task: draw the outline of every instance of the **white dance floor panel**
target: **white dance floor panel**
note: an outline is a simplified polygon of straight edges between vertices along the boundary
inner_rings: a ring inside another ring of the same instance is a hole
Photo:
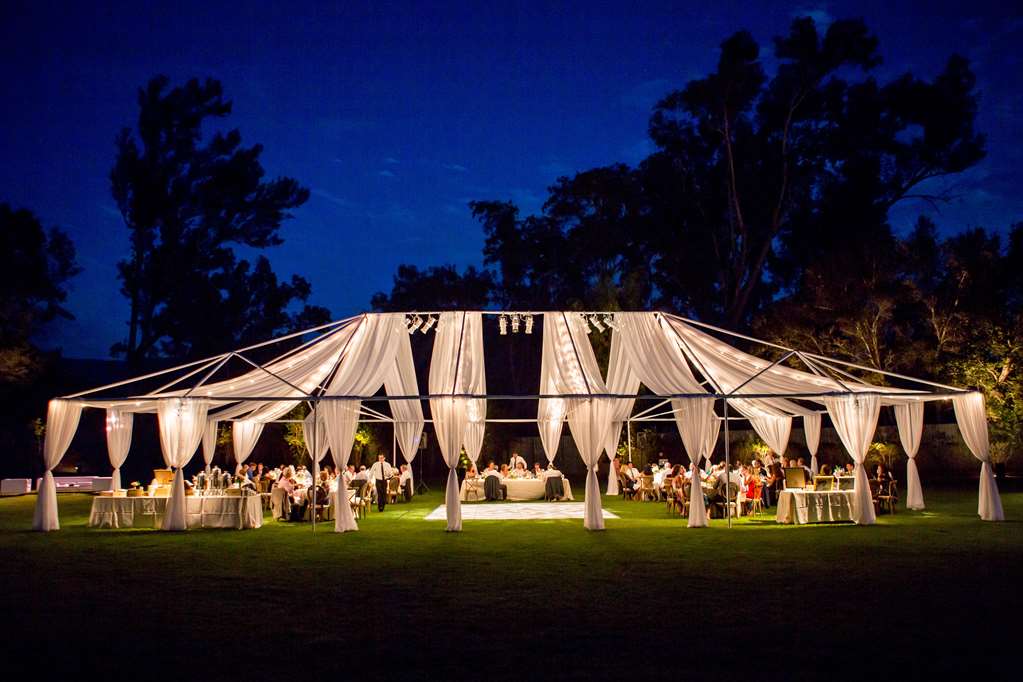
[[[584,503],[543,502],[541,503],[505,503],[483,504],[463,504],[461,508],[463,520],[540,520],[563,519],[584,519]],[[431,521],[446,520],[446,506],[440,505],[424,518]],[[618,519],[617,515],[605,509],[601,511],[604,519]]]

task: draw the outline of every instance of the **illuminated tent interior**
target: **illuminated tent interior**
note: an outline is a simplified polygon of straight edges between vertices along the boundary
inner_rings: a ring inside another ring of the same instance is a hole
[[[730,419],[745,419],[776,454],[785,454],[794,419],[801,419],[814,473],[823,415],[827,415],[857,468],[853,520],[870,525],[875,519],[863,463],[883,406],[892,406],[907,456],[908,505],[922,507],[922,492],[914,458],[920,443],[925,401],[951,400],[964,441],[981,464],[978,513],[983,520],[1003,520],[1001,503],[991,468],[985,406],[980,393],[886,372],[781,346],[662,312],[450,312],[368,313],[212,357],[49,401],[43,458],[45,469],[35,512],[35,530],[59,530],[54,471],[72,441],[83,409],[107,410],[107,440],[115,486],[130,445],[134,414],[156,414],[164,462],[175,472],[162,529],[185,530],[183,469],[200,449],[208,464],[212,458],[218,424],[231,422],[235,460],[240,464],[249,456],[266,423],[280,420],[302,402],[311,409],[302,426],[315,469],[329,450],[336,468],[346,467],[360,420],[392,422],[395,440],[407,462],[414,460],[425,422],[423,403],[427,403],[440,450],[449,469],[445,498],[448,531],[460,531],[462,524],[456,469],[462,449],[474,463],[480,455],[487,422],[487,414],[488,400],[531,400],[537,403],[536,423],[547,458],[553,461],[565,421],[587,469],[584,526],[592,530],[604,528],[596,467],[602,455],[614,456],[624,425],[633,422],[674,420],[693,468],[709,457]],[[543,337],[539,394],[499,395],[487,393],[483,324],[495,321],[504,335],[509,323],[532,334],[535,317],[541,323]],[[420,390],[412,355],[412,338],[416,331],[435,333],[426,393]],[[589,338],[592,331],[612,333],[607,371],[602,373]],[[724,342],[710,332],[770,350],[776,359],[763,359]],[[850,373],[857,370],[878,373],[907,387],[881,386],[865,382]],[[358,529],[347,504],[340,504],[334,528],[340,532]],[[707,525],[702,503],[692,505],[689,526]],[[252,360],[276,345],[285,351],[262,363]],[[228,365],[240,363],[246,369],[226,377]],[[373,407],[380,401],[388,402],[390,416]],[[170,379],[150,391],[140,387]]]

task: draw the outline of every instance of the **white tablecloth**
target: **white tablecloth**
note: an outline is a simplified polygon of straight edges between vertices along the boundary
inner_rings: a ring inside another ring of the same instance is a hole
[[[514,479],[506,478],[500,482],[507,486],[508,500],[517,501],[543,499],[545,492],[545,479]],[[480,501],[485,500],[484,487],[484,478],[462,480],[460,491],[460,501]],[[564,500],[574,500],[568,478],[563,478],[564,492]],[[475,494],[469,492],[475,489]]]
[[[789,523],[802,524],[824,522],[852,521],[853,491],[819,491],[786,489],[782,491],[779,496],[776,519],[778,523]]]
[[[260,495],[245,496],[186,496],[186,520],[189,528],[233,528],[237,529],[258,528],[262,526],[263,514]],[[140,526],[159,527],[168,502],[167,497],[96,497],[93,501],[89,522],[90,527],[122,528]]]

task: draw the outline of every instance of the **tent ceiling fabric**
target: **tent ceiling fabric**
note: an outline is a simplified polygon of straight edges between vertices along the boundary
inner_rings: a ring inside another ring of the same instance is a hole
[[[45,475],[34,526],[39,529],[58,529],[50,471],[58,464],[74,436],[82,407],[113,409],[121,414],[162,412],[167,422],[166,404],[178,400],[202,405],[202,429],[189,428],[188,443],[171,448],[178,468],[192,457],[204,432],[204,456],[212,455],[217,421],[261,424],[279,419],[303,401],[316,406],[338,401],[346,405],[323,420],[335,462],[347,462],[349,452],[334,452],[336,446],[350,450],[348,430],[356,428],[363,402],[384,388],[392,413],[377,418],[394,423],[395,437],[407,462],[414,459],[424,424],[422,400],[429,399],[439,442],[453,473],[462,446],[472,458],[479,455],[487,412],[482,317],[510,312],[440,312],[429,375],[429,395],[419,393],[405,313],[367,313],[279,339],[51,401],[44,454]],[[547,456],[552,459],[566,418],[590,472],[604,451],[611,457],[624,422],[654,418],[648,414],[632,415],[641,382],[656,397],[669,399],[680,431],[694,430],[684,438],[696,461],[710,454],[712,429],[696,424],[691,410],[681,409],[684,403],[698,398],[711,408],[697,411],[702,418],[717,422],[725,410],[713,411],[718,400],[749,420],[754,429],[777,453],[786,450],[793,417],[802,417],[811,453],[819,437],[820,416],[825,410],[847,422],[839,430],[854,459],[863,459],[861,444],[873,434],[872,410],[848,410],[844,398],[874,396],[879,405],[905,406],[955,396],[956,416],[968,446],[982,463],[981,516],[989,520],[1001,518],[1000,499],[990,471],[983,395],[893,374],[922,388],[909,389],[875,385],[851,377],[838,360],[780,349],[807,366],[805,371],[741,351],[704,330],[702,323],[659,312],[613,312],[610,362],[605,380],[596,361],[583,313],[545,312],[540,395],[501,396],[510,399],[538,399],[537,422]],[[299,344],[260,366],[245,353],[288,339]],[[123,396],[123,387],[175,376],[179,378],[153,391]],[[592,511],[587,481],[587,527],[602,527],[598,494]],[[449,511],[449,530],[461,529],[456,489]],[[239,362],[252,366],[239,375],[223,378]],[[160,429],[164,439],[179,428]]]

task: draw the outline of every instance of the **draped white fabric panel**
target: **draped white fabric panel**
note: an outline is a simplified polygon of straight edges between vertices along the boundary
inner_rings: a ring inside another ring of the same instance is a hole
[[[783,456],[787,448],[792,426],[792,417],[771,416],[759,414],[758,416],[747,416],[753,428],[777,456]]]
[[[112,473],[111,490],[117,490],[122,487],[120,469],[127,457],[131,444],[133,421],[133,414],[112,408],[107,410],[106,419],[106,440],[109,459],[113,469]]]
[[[208,420],[202,436],[202,449],[206,473],[210,473],[210,466],[215,455],[217,443],[219,424],[217,420],[212,419]]]
[[[186,398],[179,398],[161,401],[158,407],[158,417],[161,448],[166,465],[174,470],[174,478],[162,526],[162,530],[186,530],[186,504],[183,479],[183,468],[191,459],[200,444],[207,421],[208,401],[204,399]]]
[[[553,463],[558,451],[564,422],[568,407],[566,401],[560,398],[540,398],[538,402],[538,411],[537,418],[540,440],[549,463]],[[544,325],[544,342],[541,360],[541,371],[539,391],[541,395],[554,395],[558,393],[553,373],[555,369],[551,364],[553,360],[553,351],[547,352],[547,333],[545,320]]]
[[[439,446],[449,469],[445,498],[448,531],[457,532],[463,529],[456,469],[462,446],[466,444],[471,416],[475,420],[467,448],[473,450],[478,458],[482,440],[482,421],[486,407],[484,400],[454,396],[468,394],[480,394],[485,392],[485,373],[482,340],[482,318],[480,313],[444,312],[439,317],[429,373],[429,390],[431,394],[452,396],[430,399],[430,407]]]
[[[919,475],[915,460],[921,442],[923,427],[924,405],[920,402],[894,405],[894,410],[901,443],[903,448],[907,455],[907,493],[906,502],[907,508],[914,510],[923,510],[925,507]]]
[[[605,394],[609,391],[602,377],[586,332],[586,323],[578,313],[544,313],[542,373],[540,385],[548,387],[551,394],[570,395]],[[569,426],[573,439],[587,468],[584,514],[584,527],[590,530],[602,530],[604,525],[599,485],[596,471],[600,456],[605,448],[615,405],[613,400],[604,398],[565,398]],[[539,423],[543,435],[543,422]]]
[[[313,462],[317,464],[322,461],[330,446],[326,424],[321,416],[318,417],[318,411],[314,410],[305,417],[302,424],[303,442]]]
[[[327,387],[325,396],[370,396],[378,391],[394,368],[400,345],[409,341],[402,314],[380,314],[376,315],[364,315],[341,349],[337,368]],[[317,411],[322,412],[330,448],[335,464],[339,471],[347,466],[358,425],[361,400],[324,400],[319,403]],[[343,478],[339,479],[335,532],[356,531],[358,527],[347,500],[347,487]]]
[[[326,442],[331,452],[337,472],[342,472],[347,467],[359,422],[359,401],[337,401],[322,401],[313,414],[318,415],[326,435]],[[345,477],[339,475],[335,502],[335,532],[343,533],[359,529],[349,502]],[[316,436],[318,436],[320,428],[318,425]],[[317,445],[316,449],[318,453],[321,447]]]
[[[41,486],[38,492],[33,522],[33,529],[39,531],[52,531],[59,530],[59,522],[55,483],[51,472],[58,464],[70,445],[78,426],[82,408],[81,402],[54,399],[48,402],[47,418],[43,454],[45,471]]]
[[[690,458],[692,473],[688,527],[706,527],[708,523],[702,490],[699,463],[707,450],[711,435],[716,439],[720,422],[714,416],[714,398],[697,399],[673,400],[672,405],[675,418],[685,449]]]
[[[606,385],[610,393],[622,395],[634,395],[639,391],[640,381],[627,360],[620,334],[617,330],[612,330],[610,351]],[[635,399],[617,399],[613,401],[612,420],[604,448],[609,461],[615,457],[624,424],[633,411]],[[618,483],[613,467],[609,467],[607,494],[612,495],[618,494]]]
[[[873,524],[876,520],[868,480],[863,463],[875,431],[880,408],[879,396],[874,395],[831,397],[824,399],[829,415],[843,444],[856,464],[853,512],[855,523],[863,525]]]
[[[411,463],[416,456],[425,421],[421,401],[417,400],[391,400],[389,403],[394,420],[395,437],[406,462]],[[395,396],[407,396],[419,394],[409,335],[405,334],[398,340],[394,364],[385,379],[385,388],[388,395]]]
[[[821,429],[821,415],[817,413],[804,414],[802,418],[806,444],[811,457],[810,469],[813,476],[817,476],[819,472],[817,453],[819,448]]]
[[[982,462],[979,490],[978,513],[983,520],[992,521],[1004,521],[1004,514],[1000,497],[991,466],[986,409],[983,395],[975,393],[952,397],[957,422],[963,438],[973,455]]]
[[[250,420],[241,420],[233,422],[232,427],[232,445],[235,458],[236,464],[240,465],[246,461],[256,445],[264,427],[264,423]]]

